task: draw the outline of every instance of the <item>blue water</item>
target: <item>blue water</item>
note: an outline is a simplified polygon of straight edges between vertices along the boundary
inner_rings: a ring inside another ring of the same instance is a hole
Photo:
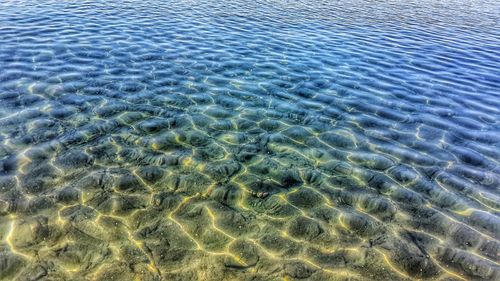
[[[450,280],[500,280],[500,3],[488,0],[400,1],[240,1],[103,1],[22,0],[0,2],[0,280]]]

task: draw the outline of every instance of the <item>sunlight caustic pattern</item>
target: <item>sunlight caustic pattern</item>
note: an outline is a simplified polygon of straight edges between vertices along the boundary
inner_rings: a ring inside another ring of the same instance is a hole
[[[499,280],[500,276],[500,175],[500,56],[499,9],[494,1],[474,1],[466,5],[457,1],[387,1],[378,4],[367,1],[116,1],[42,1],[1,1],[0,6],[0,280],[474,280]]]

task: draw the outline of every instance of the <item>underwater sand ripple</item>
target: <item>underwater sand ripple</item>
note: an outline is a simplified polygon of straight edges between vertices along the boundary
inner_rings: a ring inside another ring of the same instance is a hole
[[[119,4],[93,0],[80,2],[42,1],[34,5],[19,0],[0,3],[0,280],[498,280],[500,276],[499,161],[500,119],[498,31],[493,28],[498,20],[498,5],[483,0],[466,8],[451,0],[440,6],[425,2],[390,1],[374,11],[362,1],[343,3],[278,2],[274,3],[191,1],[176,3],[153,1],[125,1]]]

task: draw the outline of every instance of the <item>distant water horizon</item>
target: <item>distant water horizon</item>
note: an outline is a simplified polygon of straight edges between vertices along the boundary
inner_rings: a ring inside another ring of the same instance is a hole
[[[0,280],[289,280],[500,280],[500,3],[488,0],[332,1],[191,1],[17,0],[0,2]]]

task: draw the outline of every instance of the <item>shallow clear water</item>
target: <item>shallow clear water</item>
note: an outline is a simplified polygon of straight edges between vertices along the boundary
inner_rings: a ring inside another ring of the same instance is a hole
[[[500,280],[500,175],[500,5],[495,1],[299,1],[124,1],[1,1],[0,14],[0,280],[298,280]]]

